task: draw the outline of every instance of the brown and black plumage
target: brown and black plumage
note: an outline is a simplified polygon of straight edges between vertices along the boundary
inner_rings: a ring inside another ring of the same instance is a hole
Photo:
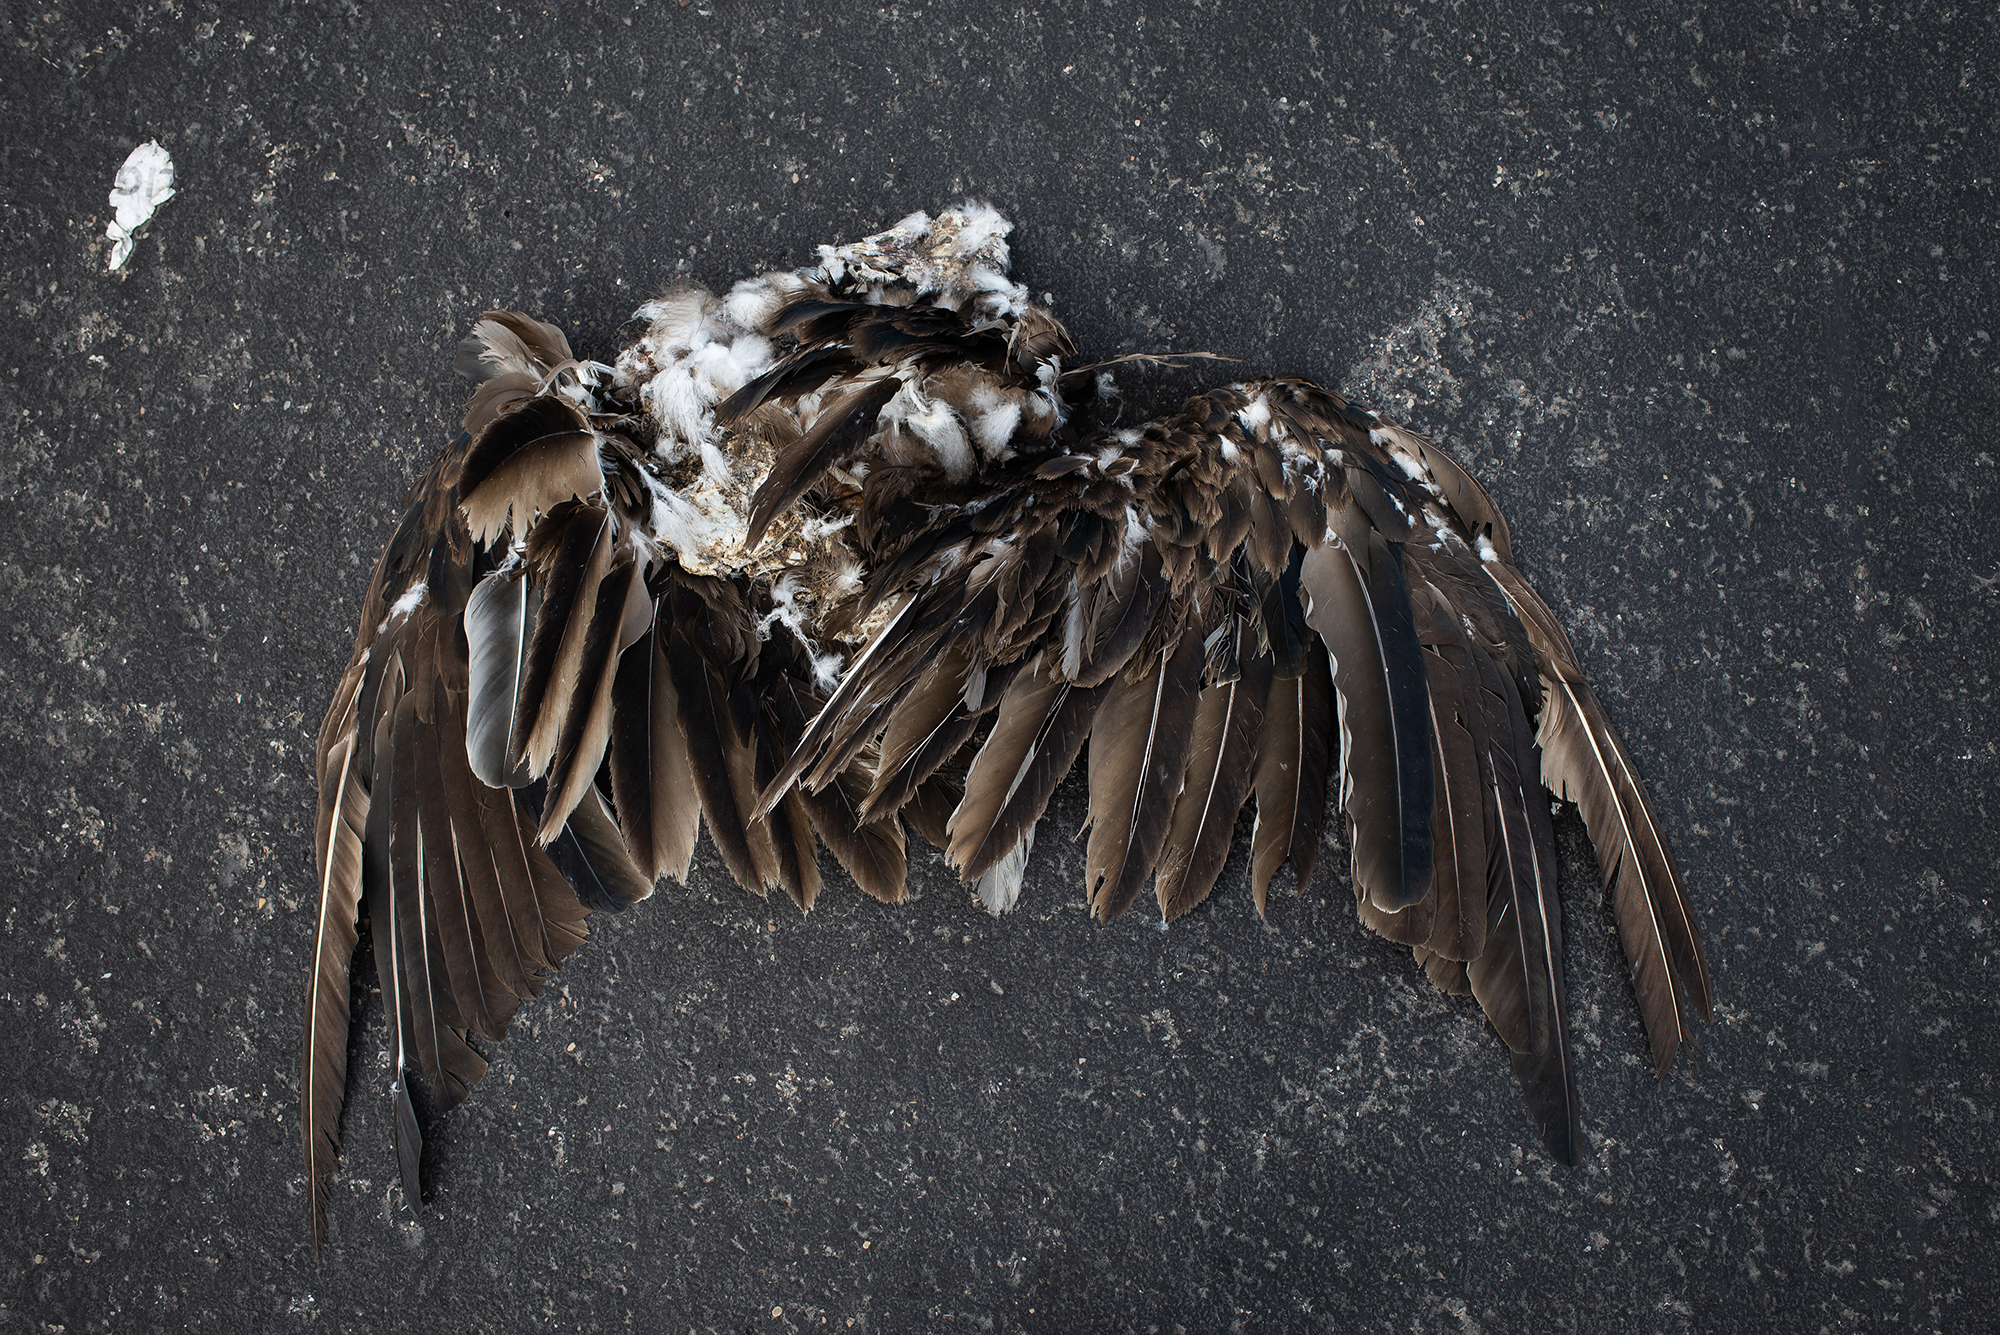
[[[389,1020],[398,1152],[412,1201],[420,1145],[405,1082],[416,1073],[442,1106],[464,1097],[515,1010],[582,941],[589,913],[624,910],[666,875],[685,877],[701,825],[738,881],[813,904],[821,843],[871,895],[902,898],[907,826],[937,843],[994,913],[1017,903],[1035,830],[1058,784],[1082,759],[1090,801],[1083,895],[1096,917],[1116,917],[1149,887],[1168,920],[1195,909],[1219,881],[1239,814],[1254,805],[1250,883],[1259,911],[1280,868],[1309,882],[1329,801],[1343,813],[1360,918],[1411,950],[1439,987],[1474,996],[1507,1046],[1545,1147],[1573,1163],[1579,1136],[1548,791],[1577,803],[1599,854],[1660,1076],[1713,1002],[1695,920],[1643,786],[1560,627],[1515,566],[1508,528],[1481,486],[1433,444],[1303,379],[1258,378],[1212,391],[1140,426],[1099,420],[1100,380],[1053,317],[1007,277],[1006,221],[971,203],[822,253],[811,269],[758,275],[721,296],[679,290],[641,309],[645,330],[613,365],[578,360],[555,328],[510,312],[484,316],[457,362],[476,385],[460,439],[417,485],[365,599],[357,648],[320,733],[319,900],[301,1077],[313,1239],[320,1242],[345,1090],[350,962],[365,909]]]

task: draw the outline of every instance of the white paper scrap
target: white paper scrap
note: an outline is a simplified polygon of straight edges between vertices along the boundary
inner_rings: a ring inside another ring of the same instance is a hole
[[[148,141],[134,149],[117,172],[109,198],[117,216],[107,225],[107,237],[114,243],[108,267],[115,272],[128,260],[133,250],[135,233],[150,220],[158,208],[173,197],[174,166],[170,154],[155,141]]]

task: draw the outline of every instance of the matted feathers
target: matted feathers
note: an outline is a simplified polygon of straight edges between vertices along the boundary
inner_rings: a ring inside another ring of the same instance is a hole
[[[1165,919],[1190,913],[1219,885],[1243,810],[1253,810],[1248,882],[1259,913],[1284,867],[1300,889],[1313,880],[1330,800],[1342,811],[1360,920],[1411,951],[1439,987],[1475,997],[1506,1046],[1543,1144],[1568,1163],[1581,1145],[1548,789],[1578,804],[1603,868],[1659,1076],[1691,1037],[1682,1004],[1708,1018],[1713,990],[1684,885],[1639,778],[1556,620],[1515,568],[1507,524],[1477,481],[1431,443],[1304,380],[1256,380],[1206,393],[1154,421],[1128,426],[1096,417],[1100,375],[1005,270],[1004,219],[971,204],[823,254],[816,268],[748,279],[722,298],[685,291],[643,309],[650,327],[614,366],[577,361],[559,329],[511,312],[486,312],[457,358],[475,386],[459,440],[417,485],[365,598],[358,641],[319,736],[318,909],[300,1064],[313,1243],[321,1245],[346,1083],[351,955],[368,922],[387,1018],[393,1127],[406,1196],[417,1199],[422,1136],[407,1082],[420,1078],[440,1108],[466,1096],[516,1009],[583,940],[590,912],[619,912],[691,867],[702,828],[737,882],[811,906],[821,889],[820,845],[874,898],[905,896],[907,823],[941,848],[988,910],[1004,913],[1028,892],[1029,853],[1055,788],[1081,760],[1089,793],[1083,898],[1095,917],[1116,917],[1149,885]]]

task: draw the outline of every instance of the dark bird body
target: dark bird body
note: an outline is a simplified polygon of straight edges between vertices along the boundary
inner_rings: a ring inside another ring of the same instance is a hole
[[[1309,882],[1329,801],[1344,813],[1360,917],[1412,951],[1439,987],[1474,996],[1507,1046],[1545,1147],[1573,1163],[1579,1139],[1548,790],[1579,804],[1605,874],[1659,1076],[1713,1004],[1697,926],[1642,784],[1560,627],[1515,566],[1506,523],[1478,483],[1431,443],[1303,379],[1257,379],[1215,390],[1136,427],[1100,420],[1099,382],[1055,319],[1008,279],[1004,219],[971,203],[822,254],[815,268],[748,279],[723,297],[683,290],[641,309],[647,328],[613,365],[578,361],[553,327],[500,311],[481,319],[457,363],[477,384],[459,440],[417,485],[366,596],[357,647],[319,735],[318,916],[301,1075],[312,1231],[319,1243],[346,1085],[349,967],[365,906],[391,1034],[397,1143],[407,1197],[417,1199],[418,1127],[404,1083],[416,1072],[442,1107],[466,1095],[516,1009],[582,941],[590,913],[620,911],[688,868],[701,825],[739,882],[814,902],[820,845],[872,896],[903,897],[907,830],[940,846],[993,913],[1015,905],[1037,824],[1058,784],[1082,757],[1090,796],[1084,895],[1100,919],[1122,913],[1149,885],[1168,920],[1194,909],[1217,885],[1239,813],[1254,802],[1250,884],[1260,910],[1280,869]]]

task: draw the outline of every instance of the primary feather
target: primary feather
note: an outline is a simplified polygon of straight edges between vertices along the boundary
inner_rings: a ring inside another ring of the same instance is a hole
[[[1578,803],[1604,869],[1659,1075],[1690,1038],[1683,1005],[1708,1018],[1713,995],[1692,908],[1645,789],[1560,627],[1515,566],[1507,525],[1481,486],[1435,445],[1303,379],[1259,379],[1215,389],[1143,425],[1103,420],[1098,364],[1083,366],[1063,326],[1008,276],[1007,221],[972,202],[833,248],[804,270],[758,274],[721,295],[681,288],[641,307],[642,331],[611,365],[577,359],[559,329],[510,311],[483,315],[455,362],[475,385],[459,439],[417,484],[365,597],[357,644],[319,735],[318,903],[300,1073],[309,1212],[320,1245],[345,1093],[351,957],[368,920],[388,1019],[396,1142],[406,1196],[417,1199],[422,1137],[407,1083],[421,1077],[439,1107],[465,1097],[517,1008],[583,940],[590,912],[620,912],[690,866],[701,826],[738,882],[814,903],[821,844],[866,892],[891,903],[905,895],[906,823],[939,845],[989,911],[1008,911],[1027,889],[1036,828],[1058,784],[1087,750],[1089,830],[1083,896],[1097,917],[1117,916],[1150,884],[1167,919],[1195,908],[1220,880],[1239,814],[1254,804],[1249,880],[1259,913],[1279,870],[1310,882],[1335,773],[1361,920],[1411,950],[1440,987],[1475,996],[1506,1046],[1546,1147],[1571,1162],[1580,1142],[1547,789]]]

